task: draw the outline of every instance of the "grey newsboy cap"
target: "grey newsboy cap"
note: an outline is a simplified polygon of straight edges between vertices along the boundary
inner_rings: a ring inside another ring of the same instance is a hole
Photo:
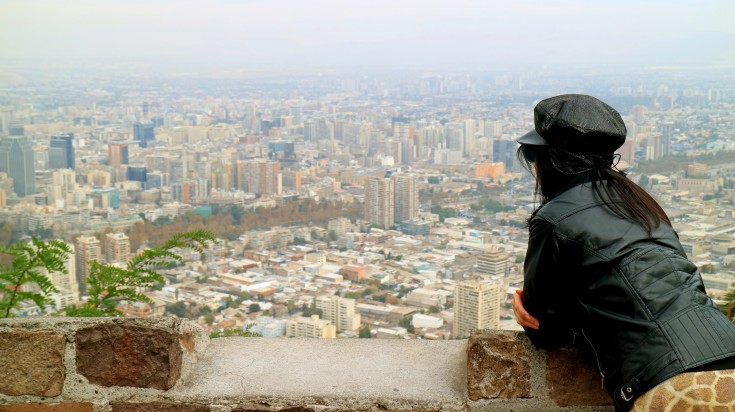
[[[612,153],[624,144],[626,136],[626,127],[619,113],[609,105],[591,96],[576,94],[566,94],[545,99],[539,102],[534,109],[534,119],[535,129],[519,138],[517,142],[526,145],[558,147],[573,152],[596,153]]]

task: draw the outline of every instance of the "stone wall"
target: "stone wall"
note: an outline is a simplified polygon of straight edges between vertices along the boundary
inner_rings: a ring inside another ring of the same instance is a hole
[[[0,411],[108,411],[121,412],[144,411],[191,411],[234,412],[257,411],[433,410],[460,411],[613,411],[610,400],[601,388],[600,377],[584,354],[573,348],[545,351],[536,350],[522,333],[499,331],[479,333],[466,340],[437,341],[357,339],[326,340],[254,338],[221,338],[210,341],[202,328],[187,321],[173,318],[147,319],[125,318],[20,318],[0,321]]]

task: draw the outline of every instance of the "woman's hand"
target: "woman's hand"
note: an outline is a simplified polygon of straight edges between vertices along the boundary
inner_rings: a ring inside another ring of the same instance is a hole
[[[539,322],[536,318],[532,316],[524,309],[522,301],[523,289],[517,289],[513,296],[512,303],[512,307],[516,318],[516,322],[520,325],[524,327],[528,327],[534,329],[539,329]]]

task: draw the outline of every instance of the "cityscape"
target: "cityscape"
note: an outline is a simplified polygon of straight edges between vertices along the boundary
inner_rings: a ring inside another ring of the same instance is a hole
[[[15,316],[56,315],[87,300],[90,261],[121,266],[144,250],[159,246],[176,233],[194,229],[208,229],[218,240],[201,252],[181,249],[182,264],[163,270],[164,282],[141,291],[150,302],[121,300],[115,308],[127,316],[179,316],[193,319],[215,335],[247,333],[268,337],[442,339],[464,338],[477,329],[517,329],[509,299],[523,284],[523,264],[528,237],[526,221],[538,206],[533,179],[516,158],[516,139],[533,127],[533,107],[540,99],[562,93],[591,94],[609,103],[624,115],[628,136],[616,164],[664,205],[690,259],[700,267],[708,294],[719,300],[735,286],[735,70],[723,68],[703,69],[659,68],[625,71],[585,70],[392,71],[223,71],[179,72],[32,68],[14,76],[5,71],[0,86],[0,244],[7,245],[31,238],[63,240],[72,250],[63,270],[46,273],[57,290],[44,311],[32,300],[22,301]]]

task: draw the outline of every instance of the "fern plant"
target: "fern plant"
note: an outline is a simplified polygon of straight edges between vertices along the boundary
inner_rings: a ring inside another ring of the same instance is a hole
[[[12,256],[13,260],[11,265],[0,268],[0,318],[6,318],[12,316],[21,302],[28,300],[33,301],[41,310],[45,309],[46,304],[50,303],[49,295],[58,291],[45,273],[65,270],[65,263],[71,252],[70,247],[64,242],[57,240],[42,241],[33,236],[30,241],[26,242],[21,241],[8,246],[3,246],[0,253]]]
[[[204,230],[195,230],[187,232],[177,233],[163,245],[156,248],[146,250],[130,259],[124,267],[101,263],[94,261],[90,262],[89,274],[87,280],[89,298],[80,307],[74,306],[65,309],[67,316],[87,317],[106,316],[119,316],[123,314],[115,307],[120,301],[152,303],[152,301],[141,291],[163,282],[164,278],[158,271],[181,264],[183,259],[175,250],[180,249],[191,249],[201,253],[207,247],[216,240],[211,232]]]

